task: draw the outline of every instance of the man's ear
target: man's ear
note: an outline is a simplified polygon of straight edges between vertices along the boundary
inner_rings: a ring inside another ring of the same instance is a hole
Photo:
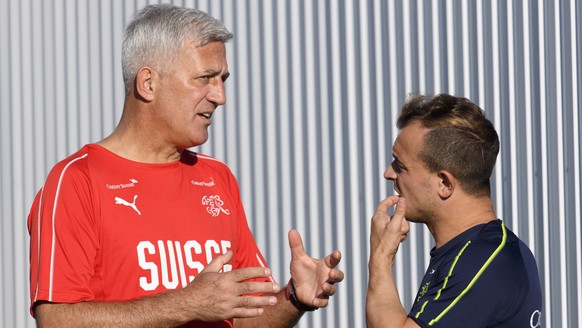
[[[448,199],[453,193],[456,187],[457,182],[454,176],[449,172],[445,170],[440,170],[438,173],[439,179],[440,177],[438,192],[441,199]]]
[[[135,91],[137,96],[148,102],[154,100],[154,91],[156,86],[158,75],[156,71],[149,67],[143,67],[138,70],[135,79]]]

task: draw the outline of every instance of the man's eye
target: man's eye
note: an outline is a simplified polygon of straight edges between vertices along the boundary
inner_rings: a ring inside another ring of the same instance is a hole
[[[394,172],[398,174],[399,173],[403,170],[402,169],[398,163],[397,161],[393,161],[391,164],[394,171]]]

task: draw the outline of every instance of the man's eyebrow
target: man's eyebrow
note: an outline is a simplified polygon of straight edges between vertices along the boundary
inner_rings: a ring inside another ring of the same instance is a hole
[[[211,77],[212,77],[220,75],[221,71],[222,70],[212,69],[208,69],[203,71],[203,74],[205,74]],[[226,72],[221,76],[222,80],[223,81],[224,81],[230,76],[230,72]]]
[[[216,69],[208,68],[210,69],[206,69],[202,71],[202,73],[208,75],[215,76],[219,74],[220,74],[220,70]]]
[[[400,159],[396,154],[392,153],[392,157],[394,158],[394,162],[398,163],[401,167],[403,165],[402,161]]]

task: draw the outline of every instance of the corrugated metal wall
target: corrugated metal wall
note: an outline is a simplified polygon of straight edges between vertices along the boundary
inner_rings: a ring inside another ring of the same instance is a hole
[[[279,282],[288,280],[289,251],[285,233],[294,226],[302,233],[308,253],[320,257],[337,247],[342,250],[345,281],[328,309],[304,316],[300,327],[364,327],[364,307],[367,273],[369,219],[378,201],[391,193],[391,185],[382,180],[382,172],[391,159],[391,145],[396,133],[393,122],[402,103],[410,92],[432,93],[445,92],[467,96],[484,107],[499,131],[503,146],[494,175],[494,198],[499,216],[529,245],[536,256],[543,281],[545,327],[582,327],[581,191],[580,138],[582,79],[582,10],[579,1],[440,0],[376,1],[272,0],[209,0],[205,1],[173,1],[177,4],[200,8],[223,20],[236,36],[228,47],[231,76],[227,84],[228,103],[216,117],[209,142],[198,149],[227,162],[237,175],[252,230]],[[122,31],[131,14],[147,1],[0,0],[0,172],[1,244],[0,291],[0,326],[5,327],[33,327],[28,311],[28,238],[25,219],[33,198],[52,165],[86,143],[96,141],[112,131],[122,111],[123,91],[119,57]],[[401,248],[396,267],[399,288],[405,308],[409,307],[423,273],[433,241],[424,226],[413,226],[408,242]]]

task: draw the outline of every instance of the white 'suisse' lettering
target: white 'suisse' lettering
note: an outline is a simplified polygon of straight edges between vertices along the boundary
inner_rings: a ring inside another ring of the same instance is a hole
[[[137,251],[139,266],[147,273],[139,278],[139,284],[142,289],[146,291],[151,291],[156,289],[161,284],[167,289],[175,289],[180,285],[184,287],[193,280],[216,255],[226,253],[231,247],[231,242],[226,240],[217,241],[213,240],[209,240],[205,241],[203,247],[197,240],[189,240],[182,245],[180,241],[165,241],[159,240],[154,243],[150,241],[141,241],[137,246]],[[224,273],[232,270],[232,265],[226,264],[223,268]],[[201,254],[205,260],[205,264],[194,259],[200,258]]]

